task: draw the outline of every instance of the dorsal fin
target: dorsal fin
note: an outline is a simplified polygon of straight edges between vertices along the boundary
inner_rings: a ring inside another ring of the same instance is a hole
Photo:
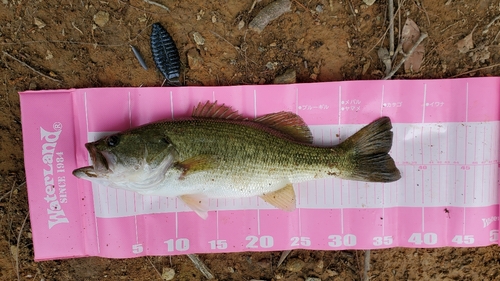
[[[300,142],[308,143],[312,143],[313,139],[312,135],[308,127],[301,117],[291,112],[287,112],[281,111],[281,112],[264,115],[255,119],[254,121],[272,128],[285,134],[289,136],[293,139]]]
[[[204,104],[200,102],[197,106],[193,108],[192,117],[199,118],[211,118],[215,119],[238,120],[242,120],[246,119],[239,114],[237,110],[234,110],[230,107],[223,104],[218,106],[217,102],[212,102],[208,101]]]

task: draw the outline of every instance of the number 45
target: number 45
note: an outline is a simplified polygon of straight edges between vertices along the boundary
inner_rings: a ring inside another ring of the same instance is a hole
[[[456,235],[452,240],[452,242],[459,244],[472,244],[474,243],[474,239],[473,235]]]

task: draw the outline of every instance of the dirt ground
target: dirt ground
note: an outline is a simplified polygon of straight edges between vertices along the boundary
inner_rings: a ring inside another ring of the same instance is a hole
[[[2,0],[0,4],[0,150],[0,280],[161,280],[162,270],[175,269],[175,280],[205,280],[186,256],[140,258],[121,260],[95,258],[34,262],[23,161],[20,109],[18,92],[30,89],[48,89],[120,86],[160,86],[164,79],[154,66],[149,45],[151,23],[160,22],[170,32],[179,50],[182,63],[181,78],[183,85],[221,85],[268,84],[287,70],[296,70],[296,82],[305,83],[346,80],[381,79],[384,75],[385,67],[376,54],[380,46],[388,47],[388,2],[378,0],[369,7],[360,0],[292,0],[291,11],[271,22],[260,34],[248,28],[249,21],[271,1],[261,0],[252,8],[253,0],[237,1],[157,0],[172,11],[140,0],[68,1]],[[500,13],[499,1],[494,0],[399,0],[394,4],[396,45],[400,42],[399,35],[406,18],[411,18],[428,37],[423,42],[425,53],[420,71],[405,73],[401,68],[392,79],[447,78],[473,76],[498,76],[500,72],[500,20],[495,19]],[[275,252],[200,255],[217,280],[363,280],[365,251],[298,251],[292,252],[281,267],[275,268],[281,253]],[[371,251],[366,279],[377,280],[500,280],[500,248],[495,246],[481,248],[395,249]],[[137,46],[150,69],[143,70],[128,45]],[[193,32],[198,32],[204,39],[204,45],[194,42]],[[188,50],[194,60],[188,63]]]

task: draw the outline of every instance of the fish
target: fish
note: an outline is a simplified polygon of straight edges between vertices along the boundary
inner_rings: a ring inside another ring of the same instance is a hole
[[[293,184],[316,179],[337,177],[342,179],[369,182],[394,182],[402,177],[389,153],[393,139],[392,125],[389,117],[382,117],[367,125],[338,145],[326,147],[314,145],[310,129],[301,117],[295,113],[284,111],[264,115],[253,119],[244,117],[229,106],[208,101],[194,106],[191,117],[177,120],[164,120],[151,123],[110,135],[85,145],[93,165],[74,169],[73,176],[110,187],[129,190],[145,195],[179,198],[202,218],[206,219],[208,215],[208,198],[241,198],[258,196],[271,205],[286,211],[295,211],[296,199]]]

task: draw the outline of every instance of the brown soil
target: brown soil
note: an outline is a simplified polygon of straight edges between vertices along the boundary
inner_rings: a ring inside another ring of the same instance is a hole
[[[160,22],[170,32],[178,47],[183,65],[181,76],[184,85],[227,85],[272,83],[274,78],[289,69],[295,69],[298,82],[379,79],[383,77],[384,66],[377,56],[378,46],[388,46],[388,36],[384,35],[388,27],[387,4],[384,0],[367,7],[361,0],[292,0],[292,11],[281,16],[259,34],[247,28],[249,21],[271,0],[263,0],[249,13],[253,1],[195,1],[157,1],[170,7],[171,13],[140,0],[84,1],[42,1],[2,0],[0,4],[0,80],[2,89],[0,105],[0,280],[161,280],[160,274],[164,268],[172,268],[176,271],[175,280],[200,280],[205,279],[186,256],[164,257],[148,257],[124,260],[90,258],[56,261],[34,262],[23,162],[21,124],[18,92],[30,89],[50,89],[80,87],[137,86],[159,86],[164,79],[154,67],[149,48],[149,36],[152,22]],[[490,0],[433,1],[429,0],[399,0],[395,5],[398,10],[395,20],[396,45],[399,31],[408,16],[430,37],[423,41],[426,51],[421,70],[415,73],[398,72],[394,78],[449,78],[457,76],[491,76],[499,74],[500,21],[496,21],[484,32],[488,25],[500,12],[498,1]],[[200,255],[218,280],[305,280],[311,276],[324,280],[359,280],[363,278],[365,251],[301,251],[293,251],[281,267],[275,268],[281,253],[274,252]],[[500,279],[500,249],[496,246],[482,248],[394,249],[371,251],[369,278],[375,280],[486,280]],[[457,42],[472,32],[474,47],[466,53],[458,52]],[[142,69],[130,49],[129,43],[139,48],[150,68],[146,71]],[[202,64],[188,66],[186,54],[191,49],[197,50],[203,60]],[[94,17],[100,10],[109,14],[109,21],[102,26],[94,25]],[[197,46],[192,37],[195,30],[205,38],[205,45]],[[36,72],[10,57],[15,57],[41,73]],[[63,81],[56,82],[44,77],[40,73]],[[244,20],[245,26],[239,30],[239,22]]]

